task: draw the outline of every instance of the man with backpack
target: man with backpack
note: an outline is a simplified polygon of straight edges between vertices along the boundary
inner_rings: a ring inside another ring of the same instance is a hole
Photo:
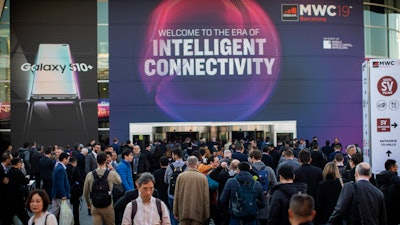
[[[265,207],[265,202],[264,191],[262,186],[260,182],[256,182],[253,178],[253,176],[250,172],[251,168],[249,162],[240,162],[238,167],[239,173],[234,177],[228,179],[225,186],[220,198],[220,203],[225,206],[229,205],[229,210],[231,215],[230,222],[231,225],[256,225],[256,218],[258,209]]]
[[[165,203],[159,199],[152,196],[154,192],[154,188],[155,180],[154,176],[150,172],[145,172],[140,175],[136,181],[139,193],[138,197],[127,204],[123,215],[122,224],[126,225],[141,224],[154,224],[167,225],[171,224],[168,209]]]
[[[258,180],[261,184],[263,188],[266,205],[261,209],[258,210],[257,220],[259,225],[267,224],[267,222],[269,215],[269,196],[270,198],[269,192],[272,186],[278,185],[277,184],[277,182],[274,170],[270,167],[265,165],[262,161],[262,155],[261,151],[257,150],[253,150],[249,155],[250,159],[252,163],[252,168],[258,175]]]
[[[164,178],[164,182],[169,185],[168,186],[168,203],[169,209],[171,212],[171,225],[175,225],[179,223],[174,217],[172,214],[173,204],[174,198],[175,186],[178,175],[187,169],[187,166],[183,160],[182,155],[182,150],[179,148],[175,148],[172,152],[172,157],[174,161],[174,162],[169,165],[166,170]]]
[[[91,212],[94,225],[103,225],[103,221],[105,225],[115,225],[115,217],[114,210],[112,202],[112,190],[114,184],[121,184],[121,179],[117,172],[113,170],[108,169],[107,164],[106,166],[107,154],[104,152],[99,152],[97,155],[98,168],[88,173],[85,180],[84,185],[84,196],[87,203],[87,207],[91,209]]]

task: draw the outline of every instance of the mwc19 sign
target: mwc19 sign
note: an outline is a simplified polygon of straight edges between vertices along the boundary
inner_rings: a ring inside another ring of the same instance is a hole
[[[400,127],[397,126],[400,124],[399,110],[400,112],[400,91],[398,88],[398,82],[400,82],[400,61],[388,59],[377,59],[364,62],[364,66],[363,78],[365,81],[363,86],[364,118],[364,152],[366,160],[371,162],[374,174],[384,170],[384,165],[387,159],[398,159],[400,156]]]
[[[302,2],[247,0],[172,0],[146,1],[142,0],[123,4],[112,0],[109,5],[110,39],[110,70],[111,126],[117,126],[113,130],[120,130],[130,122],[218,121],[275,120],[299,120],[300,128],[304,125],[314,127],[310,121],[323,125],[332,121],[321,114],[312,115],[313,109],[306,104],[326,104],[327,99],[340,103],[344,101],[353,101],[347,93],[339,93],[332,96],[334,80],[341,82],[354,81],[355,74],[361,73],[358,65],[362,63],[363,51],[362,1],[336,1],[334,5],[329,1],[306,1]],[[361,119],[353,119],[356,125],[345,123],[349,126],[361,128]],[[336,105],[329,105],[327,109],[333,112]],[[343,116],[339,113],[332,113],[332,117]],[[314,91],[308,91],[311,87],[316,87]],[[361,107],[358,103],[351,108]],[[310,137],[322,132],[316,131]]]

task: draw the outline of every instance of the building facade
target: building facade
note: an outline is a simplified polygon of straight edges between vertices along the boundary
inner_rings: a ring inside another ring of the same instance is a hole
[[[400,0],[364,0],[364,24],[365,58],[387,58],[400,59]],[[98,140],[103,143],[108,144],[110,140],[109,135],[110,124],[109,117],[109,39],[108,1],[104,0],[98,0],[97,5],[98,18],[97,35],[97,47],[98,51],[97,72],[98,96],[99,100],[98,107],[98,136]],[[10,106],[11,99],[10,76],[10,55],[13,54],[10,50],[10,0],[6,0],[2,11],[0,23],[0,150],[4,151],[11,142],[11,121],[10,121],[12,110]],[[14,148],[18,148],[22,143],[12,143]],[[25,140],[29,142],[34,140]]]

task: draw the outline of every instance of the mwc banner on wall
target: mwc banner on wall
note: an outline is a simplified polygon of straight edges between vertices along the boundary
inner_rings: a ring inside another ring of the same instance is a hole
[[[342,143],[362,143],[361,74],[360,66],[364,59],[363,22],[363,1],[320,1],[192,0],[165,0],[161,1],[135,1],[127,2],[109,1],[110,48],[110,112],[111,136],[126,137],[129,123],[136,122],[266,121],[297,120],[299,137],[310,138],[315,135],[321,140],[339,137]]]
[[[97,91],[97,1],[93,0],[73,1],[51,1],[33,2],[25,0],[16,2],[12,0],[10,5],[11,43],[11,133],[12,144],[17,147],[21,146],[23,142],[30,142],[35,141],[39,144],[45,145],[73,145],[77,143],[87,143],[89,139],[97,137],[97,104],[98,100]]]

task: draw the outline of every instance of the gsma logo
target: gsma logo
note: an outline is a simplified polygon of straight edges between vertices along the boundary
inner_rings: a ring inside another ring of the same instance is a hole
[[[281,20],[284,21],[298,21],[299,19],[299,14],[298,5],[296,4],[282,4],[281,7],[281,16],[282,14]]]

